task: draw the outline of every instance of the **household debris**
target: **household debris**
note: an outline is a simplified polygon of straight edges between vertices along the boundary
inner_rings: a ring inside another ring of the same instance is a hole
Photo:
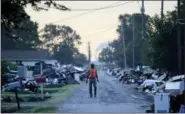
[[[183,73],[183,75],[180,75],[174,76],[165,71],[166,72],[161,72],[158,70],[154,70],[147,66],[144,67],[135,69],[122,69],[117,67],[113,68],[104,68],[104,69],[109,77],[110,76],[117,78],[119,82],[121,82],[123,84],[135,84],[137,85],[136,89],[139,91],[141,91],[145,92],[154,97],[154,104],[150,106],[151,108],[152,109],[145,111],[147,112],[154,113],[169,113],[173,112],[174,113],[183,112],[184,103],[185,99],[184,82],[185,77]]]

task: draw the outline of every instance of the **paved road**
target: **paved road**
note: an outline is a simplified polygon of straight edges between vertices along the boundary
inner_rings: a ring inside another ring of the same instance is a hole
[[[88,89],[88,85],[85,84],[85,82],[81,82],[80,86],[76,91],[71,98],[70,98],[65,102],[58,107],[58,112],[145,112],[146,108],[150,103],[151,105],[151,99],[145,95],[136,91],[134,88],[134,85],[125,85],[121,84],[113,77],[107,76],[105,72],[103,71],[99,71],[99,78],[100,82],[98,84],[98,90],[97,97],[95,98],[89,98]]]

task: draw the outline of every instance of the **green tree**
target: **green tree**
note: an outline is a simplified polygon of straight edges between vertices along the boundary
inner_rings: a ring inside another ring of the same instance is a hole
[[[9,72],[8,66],[8,62],[6,61],[2,61],[1,59],[1,76],[4,76],[5,73]]]
[[[19,25],[22,21],[29,20],[30,18],[25,11],[25,7],[30,4],[33,8],[36,11],[45,10],[49,9],[46,7],[55,7],[56,9],[63,10],[69,10],[69,9],[62,5],[58,4],[52,0],[41,2],[41,0],[2,0],[1,3],[1,23],[2,27],[6,30],[5,33],[6,34],[10,35],[8,36],[14,39],[18,39],[19,37],[18,35],[14,33],[14,30],[19,29],[25,29],[19,26]],[[41,4],[44,3],[43,5]]]
[[[41,37],[43,41],[45,46],[49,49],[53,49],[55,45],[60,43],[63,42],[70,47],[74,47],[79,45],[80,43],[81,45],[80,39],[81,39],[80,35],[77,34],[76,31],[74,31],[71,27],[63,25],[64,26],[55,25],[51,24],[44,26],[44,30],[43,33]]]
[[[45,45],[53,54],[56,59],[62,64],[71,64],[75,63],[75,55],[78,55],[78,50],[77,46],[79,46],[81,44],[80,39],[81,39],[80,35],[77,34],[76,31],[71,28],[71,27],[63,25],[63,26],[56,25],[50,24],[45,26],[42,36],[42,39]]]
[[[127,65],[130,67],[132,67],[132,54],[133,43],[132,39],[133,35],[133,18],[135,22],[135,58],[135,65],[140,65],[144,60],[144,64],[146,64],[149,62],[148,57],[149,56],[145,56],[145,53],[148,51],[145,46],[147,46],[147,43],[145,42],[149,42],[147,40],[143,40],[142,37],[142,27],[141,23],[142,19],[142,15],[138,13],[131,15],[127,14],[121,15],[119,16],[119,20],[120,22],[122,18],[125,17],[126,21],[124,28],[125,32],[124,36],[125,40],[126,53],[127,59]],[[111,42],[109,46],[113,49],[113,59],[115,63],[121,67],[124,67],[124,57],[123,42],[121,36],[121,25],[118,25],[117,32],[119,36],[118,39],[117,39],[112,42]],[[150,17],[146,15],[144,16],[145,22],[145,24],[148,25],[148,20]],[[147,32],[145,37],[147,37]]]
[[[13,39],[6,35],[7,34],[2,34],[2,49],[20,49],[18,50],[22,49],[24,50],[40,48],[39,47],[40,44],[41,46],[42,42],[39,38],[38,33],[38,25],[37,23],[32,21],[29,19],[23,21],[18,25],[19,27],[15,30],[12,32],[16,34],[20,37],[17,39]],[[5,33],[6,31],[3,27],[2,29],[2,33]]]
[[[38,28],[38,24],[34,22],[31,21],[29,15],[25,12],[25,8],[27,5],[31,5],[34,10],[37,11],[44,10],[48,10],[48,8],[53,7],[60,10],[70,10],[64,6],[57,3],[51,0],[47,1],[35,0],[2,0],[1,3],[2,4],[1,11],[1,22],[2,44],[2,49],[26,49],[41,48],[38,46],[42,43],[41,42],[39,39],[37,30]]]
[[[82,66],[88,63],[88,61],[86,55],[81,53],[76,53],[78,54],[74,55],[74,64],[78,66]]]
[[[54,52],[54,57],[62,64],[72,64],[73,62],[73,57],[76,50],[75,48],[71,47],[64,42],[66,41],[62,42],[57,46],[54,47],[56,48]]]
[[[121,67],[124,67],[124,59],[121,57],[124,57],[123,46],[122,41],[121,43],[121,39],[116,39],[118,40],[115,40],[109,44],[113,51],[113,55],[112,53],[113,57],[112,57],[115,63]]]
[[[164,20],[162,21],[158,14],[151,19],[151,22],[153,25],[155,29],[152,31],[150,31],[150,56],[152,63],[153,68],[159,68],[174,73],[174,72],[178,72],[177,63],[178,58],[177,49],[177,25],[176,10],[169,12],[165,15],[164,16]],[[181,32],[182,50],[182,69],[183,71],[180,73],[184,73],[184,33],[182,32]],[[181,17],[185,18],[184,17],[184,8],[182,8],[183,5],[184,7],[184,3],[182,3],[181,9]],[[181,25],[181,31],[184,31],[184,27],[185,26]]]
[[[111,47],[106,47],[108,48],[103,48],[99,55],[99,61],[110,63],[114,62],[113,61],[113,51],[109,48]]]

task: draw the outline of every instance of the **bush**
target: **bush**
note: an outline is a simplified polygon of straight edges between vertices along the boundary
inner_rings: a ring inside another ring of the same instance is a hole
[[[7,61],[1,61],[2,66],[8,68],[9,66],[10,70],[17,70],[18,66],[17,65]]]

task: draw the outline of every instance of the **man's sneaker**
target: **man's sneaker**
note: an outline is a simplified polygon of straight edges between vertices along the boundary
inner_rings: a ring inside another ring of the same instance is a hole
[[[91,98],[94,96],[90,95],[90,99]]]
[[[96,95],[93,96],[96,98]]]

